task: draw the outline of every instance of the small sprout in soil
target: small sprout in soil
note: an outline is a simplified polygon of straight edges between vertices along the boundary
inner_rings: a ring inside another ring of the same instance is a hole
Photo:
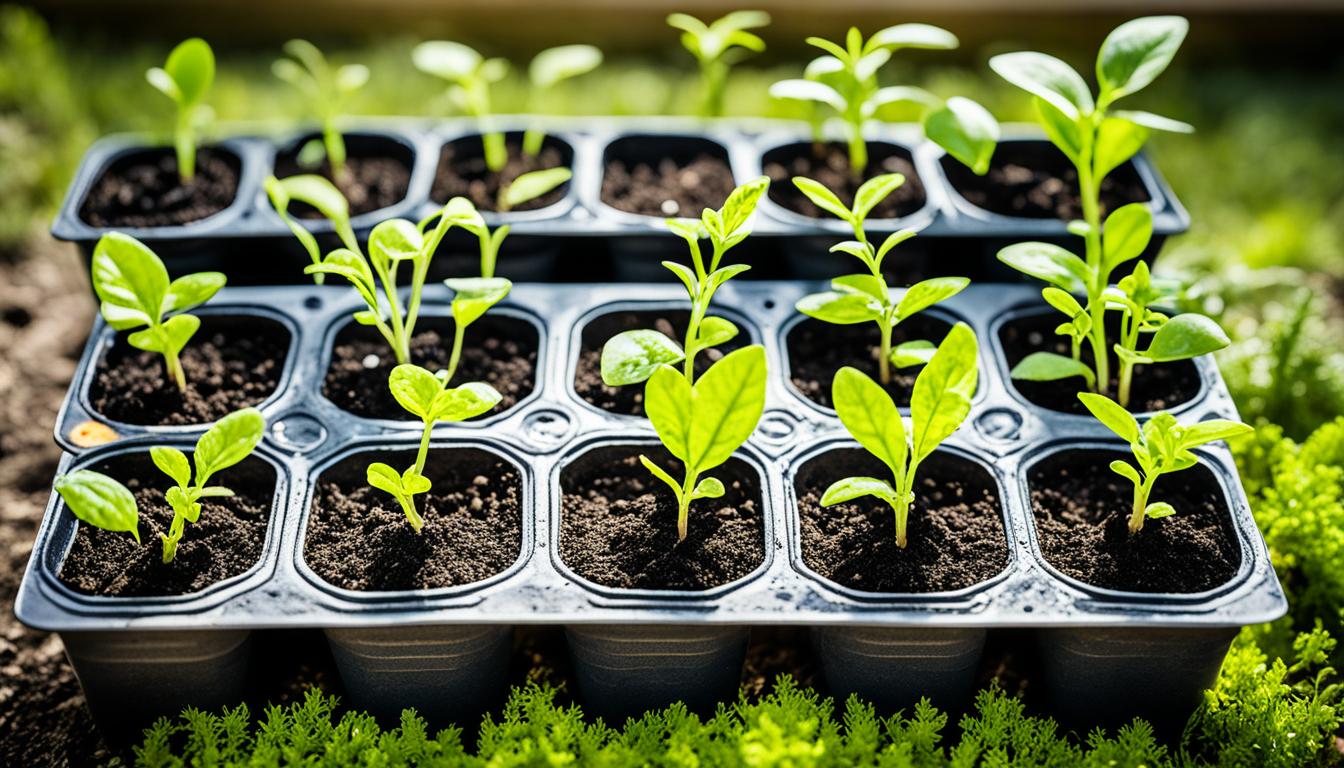
[[[751,53],[762,53],[765,49],[765,42],[757,35],[746,30],[768,26],[772,18],[766,11],[733,11],[707,25],[695,17],[682,13],[672,13],[666,18],[669,25],[682,31],[681,43],[696,59],[700,68],[701,91],[700,116],[715,117],[723,115],[725,86],[730,67]]]
[[[324,156],[328,161],[333,177],[339,179],[346,174],[346,146],[337,122],[349,96],[367,83],[370,71],[364,65],[354,64],[332,67],[316,45],[302,39],[294,39],[285,43],[284,50],[288,57],[276,60],[271,67],[274,75],[294,86],[303,96],[322,125],[322,138],[308,143],[299,153],[300,164],[310,168],[318,167]]]
[[[1146,519],[1156,519],[1174,514],[1176,510],[1167,502],[1148,502],[1153,485],[1161,475],[1190,468],[1199,462],[1190,449],[1213,442],[1252,432],[1254,428],[1240,422],[1228,420],[1208,420],[1185,426],[1179,424],[1174,416],[1165,411],[1155,414],[1142,425],[1125,409],[1105,396],[1092,393],[1079,393],[1080,400],[1101,423],[1129,444],[1138,467],[1117,459],[1109,467],[1134,485],[1133,504],[1127,527],[1131,534],[1139,534]]]
[[[1113,109],[1117,101],[1146,87],[1167,68],[1188,32],[1188,22],[1180,16],[1142,17],[1115,28],[1101,45],[1096,64],[1099,92],[1095,97],[1081,75],[1060,59],[1037,52],[1018,52],[993,56],[989,65],[1006,80],[1032,94],[1038,120],[1050,141],[1067,156],[1077,169],[1083,220],[1069,223],[1069,231],[1084,239],[1085,259],[1059,246],[1040,242],[1020,243],[1001,250],[998,259],[1021,272],[1043,280],[1060,290],[1048,293],[1046,300],[1070,317],[1058,331],[1074,340],[1072,357],[1043,353],[1029,357],[1013,372],[1016,378],[1050,381],[1082,375],[1091,390],[1106,395],[1110,380],[1105,314],[1115,294],[1107,290],[1113,269],[1142,255],[1152,235],[1152,216],[1146,204],[1136,203],[1117,208],[1102,222],[1099,191],[1106,176],[1137,154],[1152,130],[1187,133],[1194,129],[1185,123],[1146,112]],[[1143,315],[1122,302],[1114,306],[1128,314],[1126,324],[1144,325]],[[1079,357],[1082,341],[1088,341],[1094,358],[1091,372]],[[1128,389],[1125,385],[1120,393],[1121,405],[1127,405]],[[1084,304],[1065,294],[1087,297]],[[1134,341],[1121,341],[1132,351]]]
[[[180,180],[185,184],[194,179],[197,146],[196,135],[198,128],[211,120],[212,114],[208,106],[202,103],[213,82],[215,73],[215,59],[212,49],[202,38],[190,38],[177,45],[170,53],[164,66],[150,68],[146,73],[146,78],[151,85],[173,100],[178,108],[173,132],[176,157]]]
[[[914,500],[914,486],[919,465],[963,423],[969,413],[978,378],[976,337],[967,325],[957,322],[916,379],[911,402],[911,424],[908,434],[898,409],[886,391],[857,369],[846,366],[836,373],[833,384],[833,401],[840,419],[851,436],[889,468],[893,481],[869,477],[849,477],[833,483],[823,494],[821,505],[830,506],[866,496],[875,496],[890,505],[895,514],[896,543],[900,548],[906,547],[909,509]]]
[[[168,534],[160,534],[162,542],[162,563],[173,562],[187,522],[196,523],[202,510],[200,499],[232,496],[234,492],[225,487],[205,485],[214,474],[238,463],[250,455],[264,434],[265,420],[255,408],[246,408],[230,414],[217,422],[198,440],[190,462],[182,451],[171,447],[157,446],[150,449],[152,461],[176,484],[164,496],[175,513]],[[139,510],[133,494],[119,481],[92,470],[78,470],[57,478],[55,488],[76,518],[89,525],[113,532],[128,532],[140,543],[138,530]],[[192,477],[192,462],[195,466],[195,481]]]
[[[610,387],[645,382],[645,411],[666,449],[684,464],[684,477],[679,481],[644,455],[640,461],[671,488],[678,501],[678,541],[686,539],[690,502],[700,498],[717,498],[725,492],[722,483],[714,478],[700,479],[700,475],[722,464],[753,432],[764,409],[766,366],[763,346],[751,345],[725,355],[696,380],[694,361],[698,353],[730,341],[740,330],[727,319],[705,316],[716,290],[734,276],[749,269],[744,264],[719,267],[723,255],[750,235],[749,221],[770,180],[763,176],[734,190],[720,210],[705,209],[700,220],[668,220],[669,227],[688,242],[694,269],[667,260],[662,263],[684,283],[692,304],[685,349],[663,334],[653,330],[632,330],[616,335],[602,347],[601,376]],[[700,242],[703,236],[710,240],[713,254],[707,266]]]
[[[119,232],[108,232],[96,244],[91,266],[91,275],[94,289],[100,300],[100,312],[109,326],[118,331],[144,327],[128,336],[128,342],[137,349],[160,353],[164,358],[167,375],[181,391],[186,389],[185,374],[179,359],[180,352],[200,327],[200,319],[184,312],[209,300],[226,284],[226,276],[218,272],[203,272],[186,275],[170,282],[168,272],[159,257],[139,240]]]
[[[591,45],[574,44],[552,47],[539,52],[530,62],[528,72],[531,89],[529,96],[532,106],[529,112],[537,116],[542,113],[541,102],[547,93],[559,82],[586,74],[601,65],[603,58],[601,50]],[[543,146],[546,133],[535,119],[524,135],[523,152],[526,157],[537,157]]]
[[[382,462],[371,463],[367,469],[367,482],[373,487],[391,494],[399,503],[413,529],[418,533],[423,528],[423,519],[416,509],[414,496],[429,491],[433,483],[423,474],[433,426],[437,422],[453,422],[465,420],[487,412],[501,400],[501,395],[487,383],[471,382],[452,388],[446,387],[451,375],[447,369],[434,373],[413,364],[403,364],[394,368],[389,377],[389,388],[397,402],[406,410],[424,422],[422,437],[415,464],[401,472]]]
[[[507,150],[504,133],[492,129],[491,86],[505,78],[509,69],[509,62],[502,58],[485,58],[473,48],[460,43],[448,41],[429,41],[417,45],[412,53],[414,65],[423,72],[448,80],[450,98],[467,114],[478,119],[481,124],[484,155],[488,168],[497,173],[507,164]]]
[[[890,365],[905,367],[926,364],[934,352],[934,345],[925,339],[908,341],[892,348],[892,333],[900,322],[962,291],[970,283],[966,277],[933,278],[911,285],[897,300],[882,273],[882,262],[896,246],[916,235],[916,231],[907,229],[892,233],[876,249],[866,238],[863,222],[870,211],[905,181],[902,174],[885,174],[870,179],[858,188],[853,207],[846,207],[839,198],[817,181],[803,177],[795,177],[792,182],[817,206],[850,224],[856,239],[842,242],[832,247],[830,251],[847,253],[859,259],[869,273],[842,276],[831,281],[832,290],[802,297],[795,306],[799,312],[822,321],[839,325],[876,322],[880,335],[879,379],[885,387],[891,380]]]
[[[566,183],[573,177],[570,168],[557,167],[529,172],[518,176],[512,181],[501,187],[495,206],[499,212],[507,212],[516,207],[537,198]]]
[[[998,122],[982,105],[963,97],[954,97],[945,101],[923,89],[910,86],[879,87],[877,73],[897,49],[908,48],[947,50],[957,48],[959,40],[947,30],[924,24],[900,24],[881,30],[865,41],[858,28],[850,28],[843,44],[816,37],[807,37],[807,42],[826,53],[807,64],[803,79],[788,79],[774,83],[769,90],[772,97],[798,100],[832,108],[846,124],[850,171],[856,180],[861,179],[868,164],[868,154],[862,127],[885,105],[900,102],[914,103],[923,109],[922,121],[926,136],[979,175],[986,173],[1000,134]],[[814,118],[814,134],[818,133],[818,121]]]

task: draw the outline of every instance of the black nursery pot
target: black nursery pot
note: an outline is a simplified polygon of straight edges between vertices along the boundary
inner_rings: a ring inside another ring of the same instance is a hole
[[[1237,560],[1234,571],[1198,592],[1135,592],[1088,585],[1058,567],[1032,506],[1032,471],[1055,453],[1079,449],[1123,450],[1094,418],[1037,408],[1014,394],[996,336],[1001,319],[1040,297],[1036,285],[973,285],[928,314],[969,324],[981,342],[983,366],[970,416],[930,461],[921,499],[947,492],[940,456],[976,468],[999,501],[986,517],[1002,527],[990,569],[962,584],[860,588],[844,570],[821,571],[799,513],[800,479],[815,459],[858,454],[833,413],[805,398],[787,376],[795,301],[826,284],[735,280],[719,290],[713,312],[738,322],[742,340],[764,345],[769,373],[765,410],[758,429],[727,465],[708,473],[724,480],[752,478],[750,539],[760,546],[700,582],[611,581],[607,558],[622,547],[673,564],[678,556],[670,494],[630,456],[640,450],[668,466],[646,421],[587,402],[573,386],[583,350],[603,341],[585,332],[603,317],[645,310],[668,314],[685,308],[682,285],[516,285],[508,299],[485,317],[520,321],[538,337],[535,388],[508,409],[477,420],[435,426],[430,464],[436,493],[467,489],[461,456],[489,454],[518,474],[521,520],[506,561],[448,585],[365,590],[345,587],[326,570],[354,558],[309,549],[322,495],[337,466],[353,460],[355,474],[376,456],[400,467],[421,436],[418,421],[354,416],[322,392],[333,340],[362,304],[347,288],[331,285],[224,289],[206,309],[227,316],[264,314],[286,324],[292,335],[287,368],[274,395],[260,406],[269,426],[258,453],[280,476],[266,548],[256,569],[235,581],[182,598],[95,599],[72,593],[55,576],[78,526],[54,493],[16,600],[16,614],[30,626],[61,633],[93,702],[110,718],[122,706],[103,692],[140,695],[117,674],[142,674],[147,642],[170,637],[183,650],[165,654],[153,673],[210,706],[237,700],[235,684],[247,676],[245,639],[258,632],[304,628],[325,630],[351,701],[387,714],[414,701],[441,722],[468,717],[457,704],[483,702],[503,693],[499,668],[513,627],[532,624],[566,628],[584,708],[617,718],[679,699],[705,710],[738,687],[745,637],[752,626],[809,628],[833,690],[858,691],[892,709],[928,693],[954,707],[969,695],[983,651],[1005,633],[1033,638],[1041,650],[1042,688],[1061,713],[1097,713],[1098,702],[1153,702],[1184,712],[1198,697],[1236,629],[1282,616],[1287,606],[1225,445],[1201,449],[1199,469],[1173,475],[1175,484],[1210,477]],[[567,472],[585,464],[636,478],[653,503],[658,519],[623,530],[618,546],[596,547],[598,569],[586,568],[571,549],[564,529],[580,518],[566,497]],[[189,447],[207,426],[149,427],[119,424],[120,443],[91,449],[69,442],[60,472],[163,442]],[[1181,411],[1182,421],[1236,416],[1211,357],[1193,361],[1202,386]],[[98,324],[68,397],[76,402],[111,334]],[[449,291],[433,284],[425,290],[423,317],[446,316]],[[369,528],[368,544],[406,532],[394,516]],[[469,497],[434,504],[440,516],[473,514]],[[698,502],[692,507],[691,538],[712,530],[696,523],[719,511]],[[910,536],[927,538],[933,518],[917,504]],[[178,701],[135,703],[145,716],[173,714]],[[859,507],[864,519],[889,524],[885,512]],[[366,491],[385,510],[395,510],[390,495]],[[878,578],[880,565],[868,563],[853,572]],[[882,548],[845,544],[848,553],[882,552]],[[75,405],[67,403],[60,434],[66,434]],[[837,479],[828,468],[814,479],[821,486]],[[847,457],[833,473],[862,467]],[[970,560],[990,562],[986,551],[971,549]],[[915,541],[888,561],[917,553]],[[501,471],[479,472],[487,484]],[[653,543],[636,549],[636,533]]]

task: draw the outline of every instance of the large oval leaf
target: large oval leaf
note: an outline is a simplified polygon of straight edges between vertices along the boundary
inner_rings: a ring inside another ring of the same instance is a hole
[[[1015,52],[995,56],[990,59],[990,67],[1007,81],[1049,102],[1071,119],[1091,114],[1095,108],[1093,97],[1086,82],[1079,73],[1062,60],[1046,54],[1035,52]]]
[[[1183,313],[1171,318],[1155,333],[1144,355],[1156,362],[1167,362],[1192,358],[1222,349],[1230,343],[1228,336],[1214,320],[1196,313]]]
[[[256,408],[245,408],[229,414],[218,421],[198,440],[193,457],[196,470],[196,485],[204,485],[213,474],[238,463],[248,456],[260,441],[265,431],[265,419]]]
[[[1189,25],[1185,18],[1178,16],[1155,16],[1135,19],[1120,25],[1107,36],[1100,49],[1097,62],[1098,83],[1115,98],[1136,92],[1149,84],[1167,68],[1188,33]]]
[[[417,365],[407,363],[396,366],[389,375],[388,383],[389,389],[394,398],[407,412],[424,421],[430,421],[434,413],[436,400],[444,390],[444,382],[428,370]]]
[[[57,478],[54,486],[76,518],[88,524],[101,529],[116,532],[130,532],[138,543],[138,508],[133,494],[121,483],[106,475],[89,470],[78,470]]]
[[[552,47],[539,52],[529,63],[529,77],[534,87],[541,89],[549,88],[559,81],[575,77],[591,71],[600,65],[603,59],[601,50],[591,45],[574,44]]]
[[[764,348],[758,344],[732,351],[709,368],[696,383],[693,390],[692,420],[690,426],[688,466],[693,472],[702,472],[722,464],[754,431],[765,408],[766,364]]]
[[[933,111],[924,120],[925,135],[978,175],[984,175],[988,171],[992,157],[1000,137],[1000,125],[989,111],[975,101],[962,97],[953,97],[941,108]]]
[[[865,293],[827,291],[805,296],[796,303],[795,307],[800,313],[825,322],[844,325],[875,321],[881,317],[881,307],[877,299]]]
[[[689,459],[692,424],[693,391],[691,385],[680,372],[668,365],[658,367],[649,378],[645,388],[645,410],[662,443],[673,456],[687,463],[687,471],[694,471]]]
[[[833,379],[832,400],[841,422],[852,437],[889,468],[898,484],[905,474],[908,451],[904,422],[890,395],[868,376],[857,369],[847,366],[840,369]]]
[[[91,276],[95,291],[103,305],[102,311],[105,318],[114,329],[122,330],[158,321],[169,286],[168,273],[159,257],[137,239],[119,232],[109,232],[101,237],[95,247],[91,265]]]
[[[1039,242],[1025,242],[1008,246],[998,251],[998,259],[1018,271],[1047,282],[1071,293],[1084,294],[1091,279],[1091,270],[1083,260],[1071,252],[1057,245]]]
[[[181,105],[190,106],[199,103],[208,91],[213,81],[215,73],[215,57],[208,43],[200,38],[189,38],[176,46],[170,54],[163,69],[178,87]]]
[[[911,398],[911,425],[912,465],[922,461],[961,425],[969,413],[978,380],[978,345],[975,335],[967,325],[959,322],[953,327],[916,380]]]
[[[661,367],[679,362],[684,358],[684,352],[676,342],[658,331],[640,329],[623,332],[614,336],[604,344],[601,355],[601,375],[604,383],[610,386],[622,386],[646,381]]]

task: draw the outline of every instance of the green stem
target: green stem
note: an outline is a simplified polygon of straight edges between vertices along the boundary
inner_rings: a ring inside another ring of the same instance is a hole
[[[195,175],[196,145],[190,109],[180,109],[178,115],[177,124],[174,137],[175,151],[178,163],[180,181],[184,185],[191,182]]]
[[[1128,529],[1131,534],[1136,534],[1140,532],[1144,522],[1147,503],[1156,475],[1150,475],[1141,483],[1135,486],[1133,508],[1128,524]]]
[[[1085,240],[1086,261],[1092,271],[1093,281],[1089,288],[1089,311],[1092,323],[1089,336],[1095,359],[1096,389],[1100,394],[1106,394],[1109,383],[1109,362],[1105,330],[1105,300],[1103,296],[1107,281],[1102,269],[1102,244],[1099,196],[1099,183],[1094,179],[1091,141],[1084,152],[1083,162],[1078,164],[1080,193],[1085,223],[1089,226]]]
[[[165,353],[165,363],[169,377],[174,381],[180,391],[185,392],[186,388],[186,381],[183,367],[182,367],[178,353],[174,352],[170,353]]]
[[[396,272],[396,266],[389,272],[386,268],[375,265],[378,276],[384,287],[384,291],[389,305],[389,312],[393,337],[393,352],[399,364],[409,363],[409,340],[405,332],[402,313],[395,280]]]
[[[889,385],[891,380],[890,366],[891,340],[893,329],[888,323],[885,314],[877,321],[880,339],[879,374],[880,382],[884,387]]]
[[[868,156],[866,144],[863,135],[863,129],[862,120],[860,119],[856,122],[851,122],[848,143],[848,147],[850,163],[850,173],[853,180],[857,182],[862,180],[868,163]]]
[[[467,325],[455,322],[454,340],[449,362],[446,369],[447,373],[445,380],[445,387],[451,381],[459,364],[466,326]]]
[[[427,458],[432,431],[434,424],[433,420],[425,423],[414,468],[415,474],[422,475]]]
[[[726,80],[727,67],[717,60],[700,60],[703,89],[702,101],[700,109],[701,117],[715,117],[723,114],[724,91]]]
[[[346,147],[342,135],[335,125],[334,120],[328,119],[323,125],[324,144],[330,169],[334,180],[344,179],[346,173]]]
[[[698,474],[688,470],[681,491],[678,495],[678,544],[686,539],[688,531],[689,505],[694,489]]]

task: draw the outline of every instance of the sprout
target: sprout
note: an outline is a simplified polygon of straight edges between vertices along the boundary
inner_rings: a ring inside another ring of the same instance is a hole
[[[667,24],[682,31],[681,43],[696,59],[699,65],[701,82],[701,104],[699,110],[701,116],[710,117],[722,116],[724,109],[724,92],[727,76],[732,65],[750,53],[759,53],[765,50],[765,43],[759,36],[746,30],[767,26],[770,22],[770,15],[763,11],[734,11],[716,20],[707,26],[697,18],[683,13],[672,13],[667,18]]]
[[[195,133],[200,124],[208,122],[212,116],[209,108],[202,103],[213,82],[215,73],[215,57],[210,47],[202,38],[190,38],[177,45],[171,52],[164,66],[150,68],[146,73],[146,78],[150,84],[174,101],[177,106],[177,114],[173,132],[176,157],[180,180],[184,185],[194,179],[197,146]]]
[[[352,64],[333,68],[315,45],[303,39],[292,39],[283,46],[289,57],[276,60],[272,66],[273,74],[294,86],[306,99],[322,125],[322,142],[310,142],[300,153],[301,158],[316,155],[318,162],[323,154],[328,160],[333,178],[340,179],[346,175],[346,149],[344,140],[337,126],[337,122],[349,96],[367,83],[370,71],[364,65]]]

